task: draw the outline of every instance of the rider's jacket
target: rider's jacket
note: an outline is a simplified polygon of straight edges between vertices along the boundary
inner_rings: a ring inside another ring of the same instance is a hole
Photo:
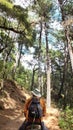
[[[26,118],[26,121],[32,122],[33,120],[33,119],[28,117],[28,115],[29,109],[28,109],[32,99],[32,96],[31,98],[27,99],[24,106],[24,114]],[[46,115],[46,104],[44,98],[40,98],[40,104],[42,108],[43,114],[44,117]],[[43,116],[42,118],[36,119],[35,118],[35,122],[39,122],[42,121]]]

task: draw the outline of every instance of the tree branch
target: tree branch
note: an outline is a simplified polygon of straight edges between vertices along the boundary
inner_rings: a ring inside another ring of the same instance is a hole
[[[11,27],[7,27],[3,26],[0,25],[0,28],[5,30],[9,30],[16,33],[24,35],[25,33],[25,32],[20,30],[20,31],[15,29]]]

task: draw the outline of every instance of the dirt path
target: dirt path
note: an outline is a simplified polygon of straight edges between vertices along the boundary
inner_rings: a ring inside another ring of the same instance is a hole
[[[19,106],[18,108],[14,109],[9,109],[2,111],[4,110],[0,110],[0,130],[18,130],[18,129],[25,119],[21,109]],[[43,119],[46,125],[49,129],[50,130],[60,130],[59,126],[58,125],[58,118],[59,114],[57,110],[57,109],[52,108],[47,110],[47,114],[45,118]]]
[[[21,110],[19,109],[21,108],[16,108],[18,109],[13,110],[15,109],[10,109],[6,110],[2,111],[4,110],[0,110],[0,130],[18,130],[19,126],[21,125],[24,120],[24,116]]]

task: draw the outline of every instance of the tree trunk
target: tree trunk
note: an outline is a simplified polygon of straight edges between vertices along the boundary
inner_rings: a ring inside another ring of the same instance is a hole
[[[34,87],[34,79],[35,71],[33,67],[32,79],[31,84],[31,88],[30,86],[31,90],[32,91]]]
[[[39,47],[38,60],[38,67],[39,65],[38,74],[38,87],[41,91],[41,63],[40,65],[41,61],[41,42],[42,30],[42,20],[40,23],[40,30],[39,43]]]
[[[69,27],[67,26],[65,33],[67,42],[68,44],[68,49],[70,58],[72,70],[73,73],[73,53],[71,43],[69,36]]]
[[[58,101],[61,97],[61,93],[62,94],[65,82],[66,78],[66,73],[67,75],[66,71],[67,72],[68,58],[68,49],[67,44],[65,44],[64,51],[64,56],[65,54],[64,60],[63,73],[62,77],[61,78],[61,84],[60,89],[58,95]]]
[[[19,52],[18,64],[18,68],[20,64],[21,54],[23,46],[23,44],[19,44],[18,48]]]
[[[47,68],[46,72],[47,76],[47,107],[50,107],[51,105],[51,80],[50,76],[51,72],[51,67],[50,62],[51,64],[50,59],[49,52],[48,39],[48,33],[46,25],[46,22],[45,24],[45,31],[46,45],[46,62]]]

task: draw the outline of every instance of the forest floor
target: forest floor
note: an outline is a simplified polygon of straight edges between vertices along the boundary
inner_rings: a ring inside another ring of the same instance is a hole
[[[9,80],[4,83],[4,87],[1,91],[0,89],[0,130],[18,130],[20,126],[23,122],[25,119],[23,112],[25,100],[30,97],[30,94],[25,90],[24,90],[17,85],[13,82]],[[60,130],[58,123],[60,114],[57,108],[56,108],[50,107],[52,108],[47,109],[47,113],[46,115],[43,119],[43,120],[45,124],[48,128],[50,130]]]

